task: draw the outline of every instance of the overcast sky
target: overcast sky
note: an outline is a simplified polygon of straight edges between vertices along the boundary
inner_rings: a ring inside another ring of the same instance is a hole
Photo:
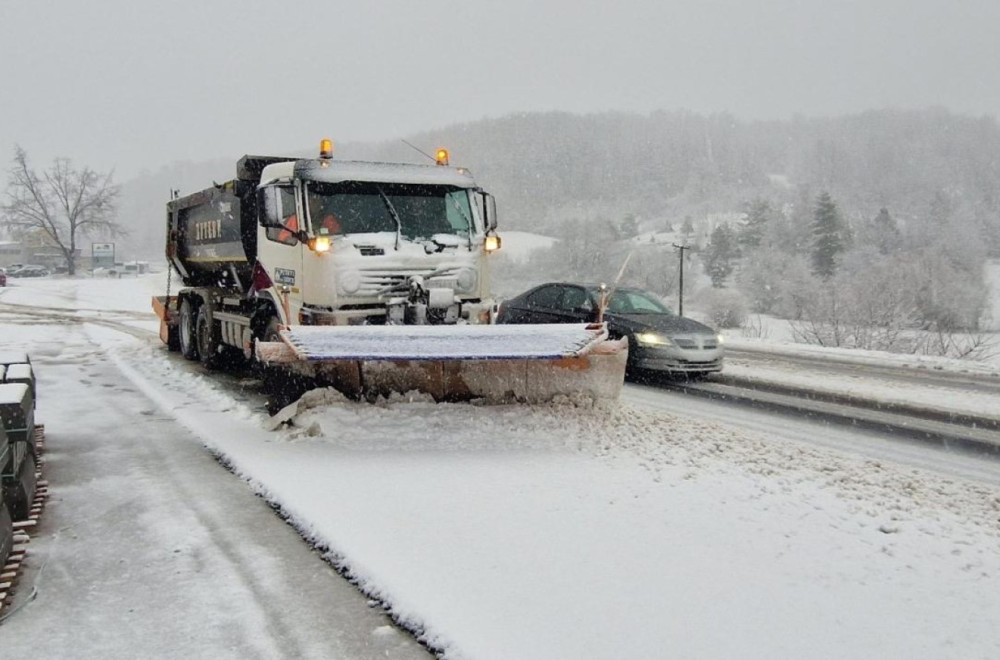
[[[726,111],[745,119],[841,114],[874,108],[943,106],[960,113],[1000,115],[1000,0],[619,0],[383,1],[298,0],[294,2],[220,0],[153,2],[138,0],[49,1],[0,0],[0,163],[10,164],[15,143],[24,147],[36,166],[46,166],[57,154],[102,170],[115,168],[119,182],[173,160],[237,157],[248,152],[282,154],[307,147],[326,135],[340,141],[395,138],[457,122],[535,110],[573,111],[687,109],[699,112]]]

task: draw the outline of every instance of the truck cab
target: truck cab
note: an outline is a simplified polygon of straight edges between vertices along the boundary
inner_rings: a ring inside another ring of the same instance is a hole
[[[423,323],[490,322],[488,257],[498,245],[493,198],[479,189],[468,170],[440,165],[426,166],[317,159],[270,164],[263,169],[257,193],[260,218],[257,241],[257,260],[283,300],[291,324],[342,325],[369,323]]]
[[[484,324],[493,322],[488,259],[499,246],[494,198],[479,188],[467,169],[450,167],[442,149],[434,166],[332,160],[332,149],[324,145],[317,159],[245,156],[237,163],[237,179],[167,202],[167,257],[185,285],[177,294],[157,297],[152,305],[161,319],[161,338],[186,356],[209,364],[226,346],[242,350],[245,357],[252,357],[254,341],[274,337],[281,326],[322,325]]]

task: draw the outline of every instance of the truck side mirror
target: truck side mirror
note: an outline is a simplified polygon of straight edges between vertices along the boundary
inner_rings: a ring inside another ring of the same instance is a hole
[[[278,188],[275,186],[267,186],[257,190],[257,204],[259,221],[262,226],[270,228],[282,226],[282,219],[278,199]]]
[[[482,192],[483,202],[483,213],[484,223],[487,231],[493,231],[497,228],[498,222],[498,218],[495,198],[489,193]]]

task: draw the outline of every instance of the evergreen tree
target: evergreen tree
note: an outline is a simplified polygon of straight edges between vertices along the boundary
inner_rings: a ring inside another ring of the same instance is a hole
[[[900,244],[900,233],[896,221],[889,213],[887,209],[883,207],[873,221],[873,238],[875,245],[881,255],[887,255],[897,250]]]
[[[817,205],[815,209],[812,231],[813,237],[812,262],[814,274],[824,279],[828,279],[836,273],[838,256],[845,251],[847,240],[846,228],[836,204],[828,193],[822,192],[817,199]]]
[[[739,244],[743,247],[755,248],[760,246],[768,226],[774,215],[774,211],[769,201],[762,198],[757,198],[744,205],[747,216],[746,224],[741,227],[738,238]]]
[[[726,223],[718,225],[711,234],[710,242],[705,251],[703,258],[706,272],[711,279],[713,288],[721,288],[725,286],[725,281],[732,273],[735,267],[735,261],[739,255],[738,247],[735,238],[735,233]]]
[[[692,220],[690,216],[685,216],[681,229],[681,233],[685,244],[688,244],[690,237],[694,234],[694,229]]]
[[[622,220],[619,226],[619,231],[622,238],[630,238],[636,236],[638,233],[638,223],[634,214],[627,214]]]

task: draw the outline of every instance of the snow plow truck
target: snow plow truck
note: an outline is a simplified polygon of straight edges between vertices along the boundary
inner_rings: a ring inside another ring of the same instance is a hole
[[[258,363],[270,391],[286,389],[290,403],[298,383],[333,387],[356,399],[416,390],[440,400],[469,400],[544,402],[559,394],[585,394],[597,398],[617,398],[623,383],[627,345],[609,340],[605,325],[494,325],[495,304],[490,296],[490,260],[500,247],[495,199],[477,185],[468,170],[450,166],[446,150],[438,150],[434,166],[335,160],[330,140],[323,140],[318,158],[245,156],[238,161],[236,179],[167,202],[166,257],[184,286],[154,298],[153,306],[161,321],[160,338],[172,349],[213,369],[232,356]]]

